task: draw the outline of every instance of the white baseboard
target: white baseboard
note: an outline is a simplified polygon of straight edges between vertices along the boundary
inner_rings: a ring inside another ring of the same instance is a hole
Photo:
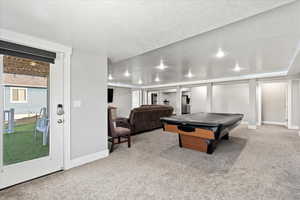
[[[106,157],[110,154],[109,153],[108,149],[106,150],[105,150],[91,154],[77,158],[74,159],[70,161],[70,164],[68,165],[66,169],[70,169],[76,167],[92,162]]]
[[[257,128],[256,125],[248,125],[248,129],[256,129]]]
[[[292,126],[290,127],[289,128],[289,129],[296,130],[300,129],[299,128],[298,126]]]
[[[287,123],[283,122],[279,122],[269,121],[262,121],[262,124],[272,125],[276,125],[287,126]]]

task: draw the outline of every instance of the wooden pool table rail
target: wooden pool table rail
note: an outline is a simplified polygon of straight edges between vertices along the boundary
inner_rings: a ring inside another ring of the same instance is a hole
[[[218,138],[216,138],[215,133],[214,131],[201,128],[193,128],[193,131],[187,131],[181,130],[179,125],[175,125],[166,123],[164,123],[164,131],[165,131],[178,134],[179,140],[179,146],[182,147],[208,153],[208,154],[212,154],[214,151],[218,142]],[[221,133],[222,140],[223,139],[227,139],[229,138],[229,134],[226,129]]]
[[[195,131],[191,132],[188,132],[178,129],[178,127],[177,125],[165,124],[164,125],[164,130],[170,132],[176,133],[184,135],[189,136],[199,137],[205,139],[215,139],[215,136],[213,131],[199,128],[195,128]]]

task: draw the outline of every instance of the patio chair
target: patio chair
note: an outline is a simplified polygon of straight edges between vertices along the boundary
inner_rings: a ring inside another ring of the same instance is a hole
[[[43,109],[42,107],[38,116],[36,116],[36,120],[35,135],[35,140],[37,137],[37,133],[39,132],[43,134],[43,144],[44,146],[48,144],[49,122],[49,120],[47,116],[47,110],[44,106]]]

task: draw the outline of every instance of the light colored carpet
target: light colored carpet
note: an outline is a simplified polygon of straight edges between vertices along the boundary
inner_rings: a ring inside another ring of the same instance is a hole
[[[162,129],[134,136],[132,148],[128,149],[125,144],[120,145],[109,157],[68,171],[55,174],[13,187],[0,192],[0,199],[9,200],[13,199],[66,200],[73,199],[103,200],[117,199],[140,200],[149,199],[158,200],[162,199],[209,200],[268,200],[300,200],[300,138],[296,131],[291,131],[281,127],[271,126],[263,126],[256,130],[248,130],[245,126],[241,126],[232,131],[230,141],[222,141],[213,155],[203,153],[178,147],[178,138],[176,134],[162,132]]]

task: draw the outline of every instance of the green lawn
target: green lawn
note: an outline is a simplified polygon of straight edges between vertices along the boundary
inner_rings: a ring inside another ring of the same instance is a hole
[[[49,145],[43,146],[42,143],[42,134],[38,133],[36,139],[34,136],[35,123],[30,123],[20,124],[15,126],[15,132],[10,134],[5,133],[3,138],[4,146],[4,156],[3,154],[4,160],[4,165],[7,165],[37,158],[47,156],[49,153]]]

